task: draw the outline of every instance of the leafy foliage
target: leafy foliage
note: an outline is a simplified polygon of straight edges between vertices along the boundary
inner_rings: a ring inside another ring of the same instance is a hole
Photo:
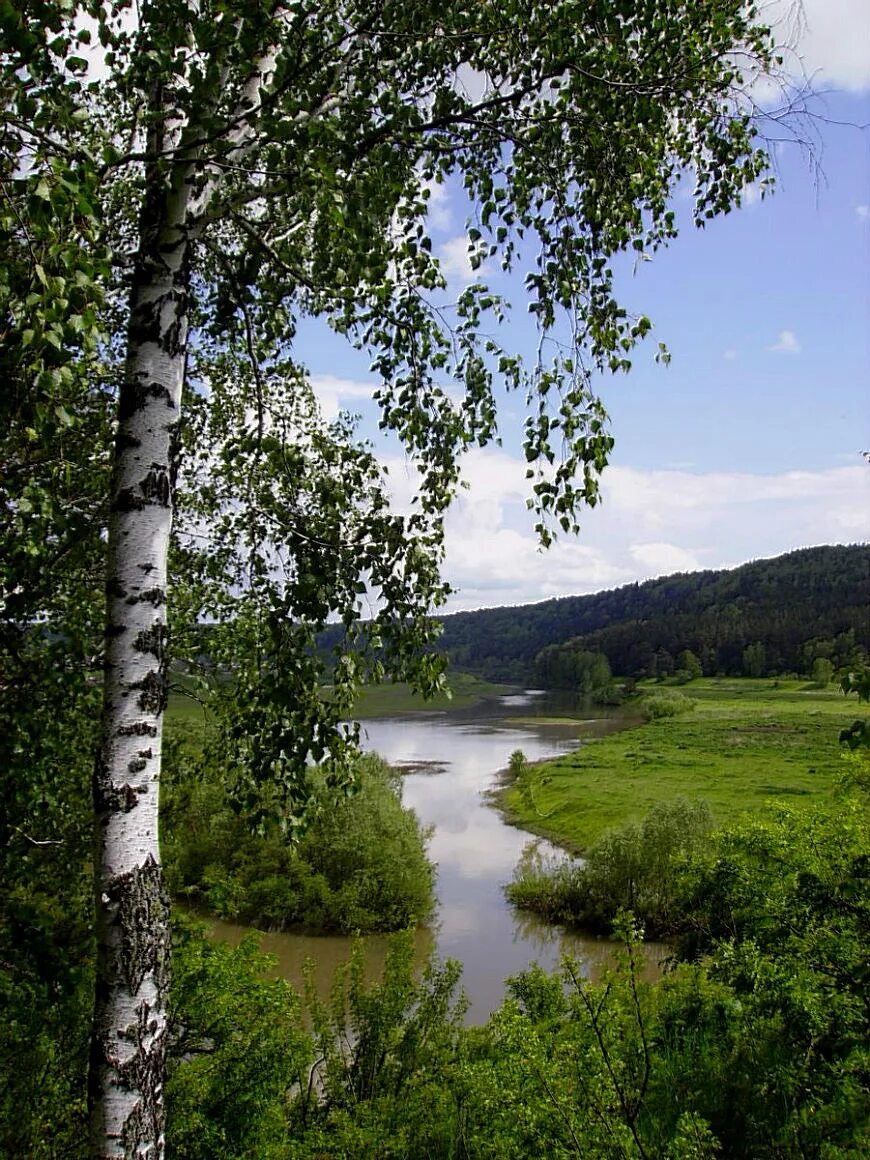
[[[201,927],[176,921],[173,955],[174,971],[171,1011],[171,1058],[168,1077],[168,1140],[171,1154],[179,1160],[209,1160],[218,1155],[229,1160],[274,1160],[285,1155],[287,1113],[294,1089],[306,1087],[313,1056],[311,1039],[302,1028],[299,999],[286,982],[263,977],[271,964],[250,937],[237,950],[205,941]]]
[[[284,1014],[265,1003],[266,985],[245,978],[261,968],[251,950],[195,953],[209,1004],[177,1007],[195,1036],[213,1020],[215,1064],[226,1049],[223,1024],[237,1028],[230,1070],[249,1090],[225,1092],[226,1104],[214,1100],[205,1128],[224,1131],[228,1156],[256,1154],[299,1160],[328,1156],[525,1160],[529,1155],[625,1160],[804,1160],[857,1160],[865,1148],[870,1112],[866,1059],[867,874],[861,858],[868,838],[864,803],[852,798],[811,816],[782,811],[729,831],[714,849],[697,850],[687,864],[690,930],[704,937],[705,956],[697,958],[700,943],[656,985],[641,982],[639,928],[625,913],[615,920],[624,951],[614,971],[594,985],[570,959],[552,976],[535,966],[508,981],[508,997],[484,1028],[463,1028],[455,1001],[456,967],[433,968],[415,981],[409,940],[394,943],[382,983],[365,985],[359,953],[338,979],[331,1004],[313,1003],[315,1071],[307,1071],[313,1052],[300,1035],[286,1051],[265,1021],[281,1027],[298,1012],[297,999],[284,993]],[[174,1064],[170,1125],[174,1141],[191,1141],[189,1157],[208,1154],[193,1147],[194,1106],[175,1102],[205,1074],[217,1086],[221,1068],[203,1069],[204,1058],[186,1056]],[[233,1133],[236,1113],[256,1091],[264,1098],[250,1109],[248,1152]],[[263,1037],[258,1071],[232,1069],[259,1030]],[[278,1089],[292,1079],[291,1057],[303,1071],[287,1093],[282,1130],[278,1130]],[[228,1001],[230,987],[241,995],[238,1013]]]
[[[605,654],[576,649],[570,645],[564,646],[551,646],[541,651],[535,659],[535,679],[548,688],[557,688],[573,691],[580,697],[596,703],[610,703],[617,699],[609,663]]]
[[[639,823],[609,831],[590,847],[583,860],[542,858],[532,843],[516,869],[513,880],[506,888],[506,896],[514,905],[540,913],[551,921],[581,925],[608,934],[620,910],[631,911],[651,937],[672,932],[678,913],[677,858],[697,851],[706,842],[712,830],[712,819],[707,805],[680,800],[658,805]]]
[[[860,670],[848,672],[839,683],[844,694],[856,693],[860,704],[870,702],[870,668],[864,667]],[[840,733],[840,740],[841,744],[847,745],[850,750],[862,750],[870,747],[870,721],[865,717],[853,722],[851,726]]]
[[[681,961],[656,985],[641,983],[639,931],[626,915],[616,920],[625,951],[616,968],[598,985],[583,978],[581,965],[570,962],[552,976],[535,967],[509,980],[507,999],[485,1028],[464,1028],[455,996],[458,967],[430,965],[422,978],[415,976],[410,940],[402,935],[390,952],[382,982],[365,983],[360,951],[340,975],[329,1004],[309,996],[310,1018],[285,983],[264,978],[270,963],[248,942],[236,950],[204,942],[198,930],[179,929],[176,940],[168,1125],[171,1154],[190,1160],[214,1156],[298,1160],[333,1157],[527,1160],[528,1155],[677,1160],[859,1160],[870,1128],[870,1085],[867,1074],[868,830],[865,800],[849,796],[811,814],[783,810],[750,820],[697,850],[683,865],[681,907],[685,917]],[[78,1157],[83,1139],[68,1135],[69,1146],[45,1144],[35,1155]],[[59,1101],[53,1139],[69,1110]]]
[[[691,711],[697,703],[694,699],[683,694],[673,691],[653,694],[642,697],[640,701],[640,709],[649,720],[655,720],[667,717],[673,717]]]
[[[796,1155],[858,1156],[870,1121],[870,1095],[866,1072],[868,924],[868,827],[865,801],[849,798],[840,806],[811,813],[780,810],[773,818],[757,819],[724,834],[710,854],[697,856],[690,865],[682,905],[685,915],[684,956],[706,951],[712,956],[706,974],[715,985],[727,987],[734,1004],[727,1024],[716,1014],[701,1019],[689,1032],[696,1042],[716,1024],[722,1070],[710,1086],[706,1110],[728,1156]],[[763,1098],[763,1091],[776,1091],[777,1099]]]
[[[464,1003],[455,996],[461,967],[453,960],[439,966],[431,960],[420,978],[415,978],[413,940],[409,932],[393,937],[380,984],[365,983],[362,947],[358,944],[349,963],[338,972],[329,1005],[308,994],[319,1058],[315,1079],[322,1091],[318,1101],[311,1100],[312,1084],[297,1106],[297,1114],[306,1129],[306,1147],[346,1155],[435,1155],[450,1145],[451,1098],[449,1094],[450,1074],[456,1064]]]
[[[164,852],[168,885],[174,895],[190,899],[220,917],[277,929],[295,926],[346,932],[402,929],[426,919],[432,910],[433,867],[426,857],[424,834],[414,814],[401,806],[399,781],[378,757],[367,756],[357,760],[352,797],[331,787],[326,775],[312,770],[307,788],[310,822],[301,837],[287,836],[274,825],[259,835],[229,803],[224,781],[208,761],[195,769],[182,763],[169,771],[164,817]]]

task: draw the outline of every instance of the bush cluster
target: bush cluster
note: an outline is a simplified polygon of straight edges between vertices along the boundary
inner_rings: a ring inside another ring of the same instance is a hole
[[[264,834],[254,832],[229,804],[221,775],[201,766],[195,779],[182,780],[176,769],[170,777],[164,810],[163,847],[167,880],[172,895],[191,901],[217,916],[275,930],[302,926],[320,931],[361,932],[398,930],[426,919],[433,908],[433,867],[426,855],[427,834],[413,812],[402,807],[398,778],[380,758],[368,754],[357,761],[355,791],[350,797],[329,787],[325,776],[313,769],[311,819],[302,836],[293,842],[276,827]]]
[[[870,1084],[867,1073],[870,880],[867,873],[868,821],[865,807],[852,801],[814,813],[785,811],[752,820],[707,843],[685,860],[684,915],[695,937],[677,950],[677,963],[656,985],[641,982],[638,927],[627,914],[616,918],[624,949],[618,966],[598,985],[583,978],[582,964],[568,960],[556,975],[534,967],[509,980],[507,998],[485,1027],[464,1028],[455,963],[415,973],[409,940],[398,935],[381,982],[366,984],[359,955],[341,974],[329,1005],[316,1003],[306,1022],[287,985],[268,982],[251,946],[233,952],[186,934],[177,950],[168,1142],[174,1160],[351,1160],[527,1160],[535,1156],[627,1160],[859,1160],[870,1137]]]
[[[619,910],[630,910],[653,937],[671,932],[677,919],[678,891],[675,869],[679,859],[702,848],[713,828],[712,816],[706,803],[681,800],[659,804],[641,821],[607,832],[589,849],[585,859],[541,858],[533,844],[518,866],[512,882],[506,887],[507,898],[515,905],[538,913],[552,921],[582,926],[601,933],[609,933]]]
[[[640,709],[648,719],[653,720],[681,715],[695,708],[698,701],[681,693],[671,691],[666,693],[664,692],[643,697],[640,702]]]

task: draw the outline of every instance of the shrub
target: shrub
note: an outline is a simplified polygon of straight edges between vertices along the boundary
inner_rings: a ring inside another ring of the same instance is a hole
[[[312,771],[312,819],[301,838],[294,841],[275,828],[264,835],[252,833],[246,821],[230,808],[220,774],[206,767],[184,785],[171,781],[166,805],[163,849],[170,892],[201,905],[219,917],[253,923],[272,930],[300,926],[326,931],[385,931],[401,929],[426,919],[432,910],[434,869],[426,854],[427,835],[414,813],[402,807],[399,781],[380,758],[372,755],[359,758],[356,774],[356,792],[350,797],[329,787],[324,772]]]
[[[585,860],[542,858],[534,849],[527,851],[505,893],[512,904],[535,911],[553,921],[569,923],[608,933],[619,909],[631,910],[650,936],[662,935],[672,930],[678,917],[676,867],[676,857],[699,850],[712,830],[712,816],[706,803],[679,799],[670,803],[660,803],[641,821],[605,833],[589,850]]]
[[[173,972],[170,1012],[170,1043],[167,1086],[167,1151],[178,1160],[240,1160],[253,1157],[264,1160],[286,1156],[287,1108],[291,1092],[305,1085],[313,1057],[311,1040],[303,1027],[299,999],[287,982],[265,977],[275,961],[260,953],[252,936],[236,948],[207,941],[201,928],[180,918],[173,918]]]
[[[640,705],[642,712],[651,720],[677,716],[694,709],[697,703],[695,699],[678,692],[662,692],[642,698]]]

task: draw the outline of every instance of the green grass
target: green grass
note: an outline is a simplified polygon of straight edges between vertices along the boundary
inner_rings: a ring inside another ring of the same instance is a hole
[[[458,672],[450,675],[449,680],[452,697],[442,694],[428,701],[412,692],[407,684],[401,683],[370,686],[363,691],[356,705],[356,715],[361,719],[395,716],[412,713],[466,709],[486,698],[508,693],[515,687],[488,682],[470,674]],[[210,715],[206,704],[191,695],[192,684],[186,677],[173,674],[166,718],[170,729],[176,730],[179,736],[189,731],[198,732],[210,723]]]
[[[517,786],[507,785],[495,797],[510,821],[580,852],[606,830],[643,817],[656,803],[682,797],[707,800],[720,826],[772,799],[810,805],[827,797],[841,767],[838,732],[856,716],[856,708],[837,691],[812,689],[803,681],[705,679],[679,689],[697,702],[695,708],[680,716],[660,719],[584,744],[577,752],[534,766],[531,794],[521,795]],[[641,693],[654,695],[658,686],[644,683]]]
[[[394,716],[409,713],[451,710],[468,708],[486,698],[510,692],[512,687],[488,682],[470,674],[456,672],[451,674],[448,678],[452,693],[452,698],[442,694],[428,701],[412,693],[407,685],[402,683],[371,686],[365,689],[357,703],[356,713],[360,719]]]

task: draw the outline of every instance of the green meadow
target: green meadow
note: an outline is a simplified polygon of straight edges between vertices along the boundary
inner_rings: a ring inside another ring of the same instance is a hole
[[[355,714],[360,720],[396,716],[412,713],[467,709],[485,699],[516,690],[514,686],[496,684],[467,673],[450,674],[448,691],[428,700],[413,692],[406,683],[389,683],[369,686],[363,690],[355,707]],[[195,695],[193,683],[185,676],[174,674],[171,679],[167,718],[169,737],[196,737],[211,720],[207,701]],[[329,687],[324,687],[322,696],[329,697]]]
[[[507,783],[495,796],[496,803],[513,823],[554,840],[580,853],[606,830],[643,817],[655,804],[680,798],[707,801],[719,826],[772,801],[811,806],[827,798],[842,768],[838,731],[858,715],[857,704],[848,702],[837,688],[819,690],[800,680],[698,679],[678,690],[696,703],[678,716],[660,718],[587,742],[571,754],[532,766],[520,783]],[[641,697],[667,696],[674,691],[647,682],[640,686]]]
[[[357,703],[355,713],[361,719],[396,716],[407,713],[453,710],[469,708],[483,699],[512,691],[511,686],[492,683],[467,673],[456,672],[449,675],[450,694],[442,693],[429,700],[412,692],[408,685],[403,683],[389,683],[369,686],[364,689]]]

